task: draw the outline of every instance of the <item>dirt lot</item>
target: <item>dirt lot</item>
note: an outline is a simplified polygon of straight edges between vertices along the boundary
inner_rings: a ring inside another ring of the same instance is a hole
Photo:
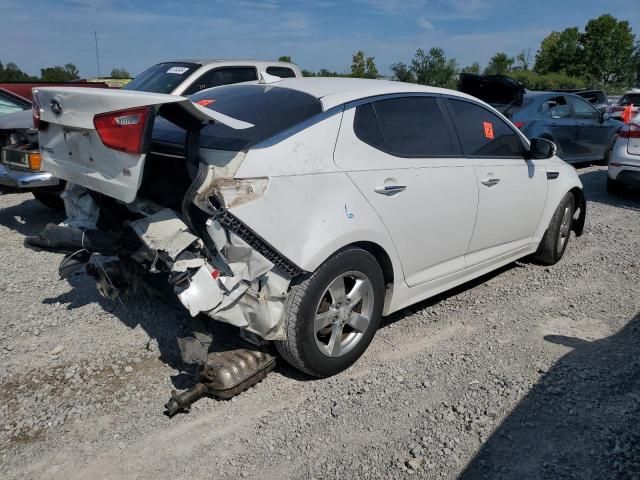
[[[605,168],[592,167],[579,170],[589,199],[586,230],[582,239],[573,239],[561,264],[549,268],[525,262],[513,264],[490,276],[387,318],[367,353],[354,367],[333,379],[309,380],[282,364],[263,383],[230,401],[200,400],[191,412],[169,419],[161,413],[170,389],[189,385],[189,368],[180,362],[175,338],[185,319],[181,312],[156,300],[127,304],[126,308],[100,298],[91,280],[84,276],[72,277],[69,282],[56,279],[60,255],[30,252],[22,247],[22,238],[61,218],[26,195],[0,196],[0,313],[0,479],[175,478],[478,478],[585,479],[640,478],[640,196],[617,199],[604,193]],[[231,329],[216,325],[218,345],[227,339]]]

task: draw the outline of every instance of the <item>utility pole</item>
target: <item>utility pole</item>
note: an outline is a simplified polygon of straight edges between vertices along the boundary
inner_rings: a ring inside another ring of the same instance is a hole
[[[99,55],[98,46],[97,33],[98,32],[94,31],[95,44],[96,52],[96,56],[98,75],[98,80],[100,80],[101,76],[100,72],[100,68]]]

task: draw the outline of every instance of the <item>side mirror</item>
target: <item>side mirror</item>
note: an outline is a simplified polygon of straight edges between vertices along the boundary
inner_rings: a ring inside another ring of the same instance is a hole
[[[530,147],[528,153],[527,158],[532,159],[547,159],[553,157],[557,153],[557,149],[555,144],[551,141],[543,138],[533,138],[530,142]]]
[[[610,117],[609,113],[605,112],[601,112],[600,114],[599,121],[601,123],[603,123],[610,118]]]

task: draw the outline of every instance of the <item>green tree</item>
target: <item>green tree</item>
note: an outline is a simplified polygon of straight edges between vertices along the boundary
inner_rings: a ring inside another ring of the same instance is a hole
[[[399,62],[394,64],[390,67],[394,74],[394,79],[398,81],[410,83],[415,83],[416,79],[410,69],[404,62]]]
[[[278,59],[278,61],[284,62],[293,63],[292,58],[291,56],[280,56]]]
[[[521,51],[516,57],[516,64],[513,70],[520,70],[527,71],[530,69],[531,61],[531,49],[530,48]]]
[[[34,80],[34,76],[33,78],[21,70],[15,63],[11,62],[7,63],[4,67],[0,61],[0,81],[23,81]]]
[[[484,75],[505,75],[510,72],[515,62],[515,59],[502,52],[498,52],[490,60],[484,71]]]
[[[433,47],[427,53],[422,49],[418,49],[411,63],[410,71],[415,76],[417,83],[432,86],[454,88],[457,82],[458,66],[455,58],[447,59],[442,49]]]
[[[582,53],[580,34],[578,27],[571,27],[559,32],[553,32],[543,39],[539,49],[535,57],[534,71],[540,74],[544,74],[552,72],[563,72],[569,75],[578,76],[584,74],[584,64]]]
[[[365,53],[360,50],[354,54],[352,58],[351,73],[351,77],[362,78],[378,78],[378,72],[374,61],[375,57],[365,57]]]
[[[585,31],[581,38],[581,43],[586,73],[590,75],[597,81],[606,86],[612,83],[627,83],[633,81],[634,71],[633,56],[635,52],[635,38],[628,21],[619,21],[614,17],[608,14],[604,14],[597,18],[590,20],[585,27]]]
[[[132,78],[131,74],[125,69],[123,68],[113,68],[111,72],[110,77],[114,79],[127,79]]]
[[[43,81],[54,82],[63,82],[75,80],[79,79],[79,72],[77,68],[74,64],[69,63],[64,66],[65,67],[59,66],[43,68],[41,70],[41,78]]]
[[[480,74],[481,72],[481,67],[479,63],[477,62],[473,62],[472,64],[463,68],[461,72],[463,73]]]

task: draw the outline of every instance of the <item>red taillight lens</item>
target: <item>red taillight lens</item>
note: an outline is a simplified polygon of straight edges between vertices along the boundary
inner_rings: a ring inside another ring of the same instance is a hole
[[[144,137],[147,121],[152,115],[152,107],[142,107],[138,108],[111,112],[94,116],[94,125],[97,132],[104,145],[110,148],[130,153],[142,153],[142,149],[144,142]]]
[[[37,90],[33,92],[32,110],[33,128],[39,131],[40,125],[40,107]]]
[[[514,122],[514,124],[518,129],[522,129],[524,127],[525,123],[521,121],[518,121]]]
[[[636,124],[628,124],[621,128],[618,133],[619,138],[640,138],[640,126]]]

